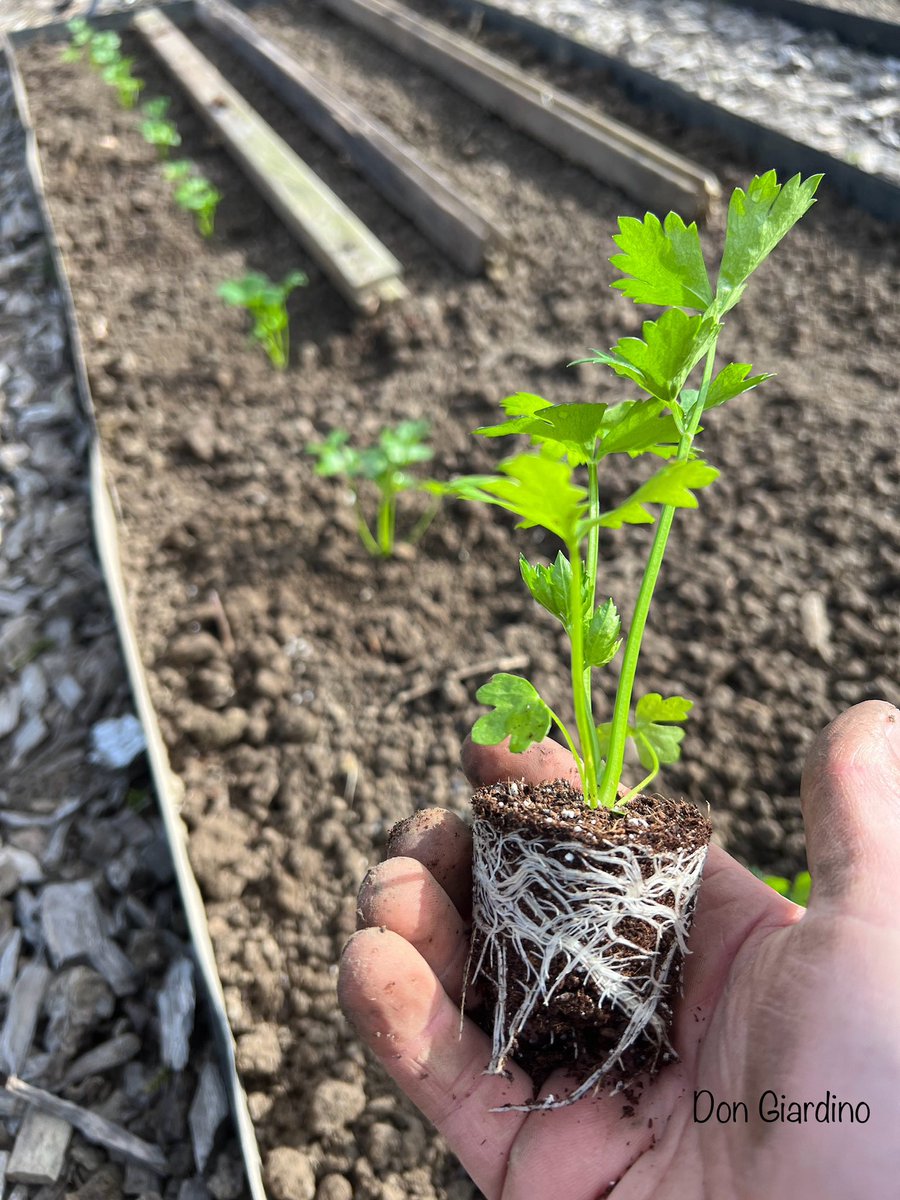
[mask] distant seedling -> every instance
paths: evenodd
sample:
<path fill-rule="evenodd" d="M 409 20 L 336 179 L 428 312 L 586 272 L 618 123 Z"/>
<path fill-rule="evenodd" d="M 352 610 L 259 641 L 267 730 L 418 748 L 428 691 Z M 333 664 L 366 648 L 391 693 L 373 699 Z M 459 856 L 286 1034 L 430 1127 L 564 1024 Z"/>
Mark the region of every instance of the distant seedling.
<path fill-rule="evenodd" d="M 246 308 L 254 320 L 251 336 L 262 344 L 273 366 L 279 371 L 287 368 L 289 353 L 289 325 L 286 304 L 287 298 L 294 289 L 307 284 L 308 278 L 303 272 L 293 271 L 288 274 L 281 283 L 274 282 L 263 274 L 251 272 L 239 279 L 226 281 L 218 289 L 217 294 L 229 305 Z"/>
<path fill-rule="evenodd" d="M 121 38 L 113 31 L 94 31 L 84 18 L 77 18 L 67 24 L 71 40 L 62 55 L 63 61 L 70 62 L 82 61 L 86 54 L 90 63 L 99 73 L 105 83 L 115 88 L 122 107 L 130 109 L 134 107 L 143 88 L 143 82 L 132 74 L 133 59 L 121 56 Z"/>
<path fill-rule="evenodd" d="M 146 141 L 156 148 L 161 157 L 167 157 L 171 149 L 181 145 L 181 137 L 175 125 L 166 117 L 171 101 L 166 97 L 159 97 L 145 103 L 142 107 L 144 118 L 140 126 L 141 132 Z"/>
<path fill-rule="evenodd" d="M 753 872 L 771 888 L 794 903 L 803 907 L 808 907 L 811 889 L 811 877 L 809 871 L 804 871 L 797 874 L 793 880 L 783 877 L 764 873 L 754 868 Z"/>
<path fill-rule="evenodd" d="M 431 460 L 434 452 L 423 441 L 428 432 L 428 423 L 423 421 L 405 421 L 392 428 L 383 429 L 375 446 L 361 450 L 349 445 L 349 434 L 342 430 L 333 431 L 323 443 L 309 444 L 305 449 L 318 459 L 317 475 L 347 478 L 353 491 L 360 539 L 372 556 L 389 557 L 395 552 L 397 498 L 406 491 L 432 489 L 431 481 L 416 479 L 408 468 Z M 359 480 L 369 481 L 377 490 L 379 499 L 374 534 L 363 513 L 357 484 Z M 423 536 L 437 512 L 440 502 L 440 497 L 430 502 L 428 509 L 405 540 L 413 545 Z"/>
<path fill-rule="evenodd" d="M 184 210 L 194 214 L 198 230 L 203 237 L 211 237 L 214 231 L 214 219 L 218 205 L 223 198 L 221 193 L 208 180 L 194 172 L 193 164 L 186 159 L 164 165 L 164 173 L 167 179 L 176 184 L 173 195 L 176 204 Z"/>

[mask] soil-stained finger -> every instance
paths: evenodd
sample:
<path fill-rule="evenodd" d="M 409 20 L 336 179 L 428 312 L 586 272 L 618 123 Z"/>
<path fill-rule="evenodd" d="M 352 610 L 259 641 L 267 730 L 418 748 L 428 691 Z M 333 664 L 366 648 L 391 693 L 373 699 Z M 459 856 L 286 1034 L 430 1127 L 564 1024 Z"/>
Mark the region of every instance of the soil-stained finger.
<path fill-rule="evenodd" d="M 471 913 L 472 873 L 472 837 L 470 828 L 455 814 L 447 810 L 435 808 L 417 812 L 394 826 L 389 835 L 388 844 L 388 857 L 406 857 L 415 859 L 427 869 L 451 900 L 466 921 Z"/>
<path fill-rule="evenodd" d="M 491 1113 L 493 1107 L 521 1103 L 531 1098 L 531 1081 L 513 1064 L 508 1077 L 484 1075 L 484 1066 L 490 1059 L 490 1039 L 467 1019 L 460 1036 L 459 1012 L 422 956 L 404 939 L 388 929 L 371 928 L 355 933 L 346 946 L 341 960 L 338 994 L 342 1009 L 359 1034 L 401 1088 L 446 1137 L 463 1164 L 489 1200 L 496 1200 L 500 1193 L 508 1154 L 525 1117 L 517 1112 Z"/>
<path fill-rule="evenodd" d="M 581 784 L 577 769 L 569 751 L 550 738 L 533 745 L 524 753 L 512 753 L 506 741 L 496 746 L 477 745 L 467 736 L 461 751 L 462 766 L 468 780 L 476 787 L 509 780 L 538 784 L 559 779 L 567 780 L 580 789 Z"/>
<path fill-rule="evenodd" d="M 831 723 L 818 737 L 807 758 L 801 786 L 801 799 L 806 833 L 808 857 L 813 884 L 810 909 L 820 901 L 831 902 L 837 897 L 852 898 L 853 904 L 895 915 L 900 907 L 900 715 L 900 710 L 883 701 L 867 701 L 851 708 Z"/>
<path fill-rule="evenodd" d="M 359 893 L 358 916 L 360 927 L 384 926 L 407 940 L 424 958 L 449 996 L 458 1003 L 461 994 L 468 947 L 467 929 L 456 907 L 428 870 L 416 859 L 395 856 L 372 868 L 365 877 Z"/>

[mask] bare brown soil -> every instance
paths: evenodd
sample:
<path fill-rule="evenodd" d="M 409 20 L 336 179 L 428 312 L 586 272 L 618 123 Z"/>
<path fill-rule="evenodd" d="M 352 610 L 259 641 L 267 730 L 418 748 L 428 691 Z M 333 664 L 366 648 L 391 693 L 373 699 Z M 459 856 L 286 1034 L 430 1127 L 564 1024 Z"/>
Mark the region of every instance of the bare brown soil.
<path fill-rule="evenodd" d="M 354 923 L 355 889 L 394 822 L 419 805 L 467 806 L 457 747 L 478 710 L 467 665 L 522 656 L 535 683 L 565 714 L 560 632 L 532 608 L 517 575 L 517 551 L 549 556 L 556 548 L 493 514 L 449 504 L 415 554 L 372 563 L 357 542 L 351 508 L 340 485 L 317 478 L 303 447 L 338 426 L 370 440 L 385 422 L 426 416 L 434 427 L 435 475 L 489 467 L 498 448 L 468 436 L 510 391 L 526 389 L 559 401 L 626 397 L 599 368 L 566 369 L 567 361 L 638 329 L 642 314 L 610 290 L 610 231 L 635 205 L 307 4 L 258 19 L 328 77 L 335 77 L 484 203 L 511 234 L 511 269 L 498 281 L 464 279 L 355 175 L 257 90 L 252 99 L 404 262 L 411 301 L 368 321 L 352 315 L 177 97 L 172 110 L 190 154 L 224 193 L 214 240 L 205 244 L 173 205 L 152 153 L 109 90 L 83 68 L 59 66 L 59 48 L 32 44 L 22 55 L 53 210 L 72 277 L 102 437 L 121 513 L 124 562 L 143 654 L 175 769 L 186 783 L 185 815 L 263 1154 L 300 1146 L 320 1181 L 342 1176 L 360 1200 L 473 1196 L 452 1158 L 367 1061 L 335 1006 L 335 960 Z M 895 436 L 898 252 L 894 231 L 831 199 L 827 194 L 758 278 L 725 333 L 725 352 L 779 376 L 709 420 L 705 453 L 723 474 L 698 511 L 680 515 L 654 612 L 639 684 L 644 691 L 676 689 L 696 700 L 682 762 L 661 781 L 666 791 L 710 805 L 719 839 L 747 861 L 786 873 L 804 865 L 797 791 L 804 752 L 815 732 L 847 704 L 870 697 L 900 699 L 900 541 L 895 512 L 900 470 Z M 243 317 L 215 299 L 217 284 L 252 267 L 279 276 L 296 266 L 310 273 L 310 287 L 293 294 L 293 365 L 278 376 L 247 338 Z M 603 537 L 604 587 L 629 614 L 649 536 L 643 532 Z M 659 136 L 719 172 L 726 190 L 769 164 L 740 161 L 723 143 L 657 123 Z M 133 46 L 149 94 L 175 90 Z M 209 590 L 221 599 L 235 645 L 227 650 Z M 722 244 L 723 213 L 714 214 L 707 233 L 712 250 Z M 628 486 L 625 466 L 605 483 L 612 497 Z M 601 715 L 612 691 L 609 681 L 597 691 Z M 585 78 L 558 75 L 586 94 Z"/>

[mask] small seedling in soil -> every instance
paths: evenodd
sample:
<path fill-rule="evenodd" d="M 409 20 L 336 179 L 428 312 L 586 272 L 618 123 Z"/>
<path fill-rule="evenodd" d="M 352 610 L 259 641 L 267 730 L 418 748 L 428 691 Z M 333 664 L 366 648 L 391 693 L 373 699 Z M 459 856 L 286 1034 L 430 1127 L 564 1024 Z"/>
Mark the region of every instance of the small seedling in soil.
<path fill-rule="evenodd" d="M 218 295 L 229 305 L 246 308 L 253 318 L 254 324 L 250 335 L 262 344 L 273 366 L 278 370 L 286 370 L 289 354 L 289 332 L 286 299 L 294 289 L 307 284 L 307 276 L 298 270 L 287 275 L 281 283 L 275 283 L 260 273 L 249 273 L 240 279 L 227 281 L 218 287 Z"/>
<path fill-rule="evenodd" d="M 104 82 L 116 89 L 119 102 L 123 108 L 130 109 L 134 108 L 144 85 L 142 81 L 135 77 L 132 73 L 133 59 L 123 58 L 101 69 L 101 76 Z"/>
<path fill-rule="evenodd" d="M 82 60 L 90 45 L 94 32 L 84 18 L 77 18 L 67 23 L 67 28 L 70 34 L 70 44 L 62 51 L 62 62 L 76 62 Z"/>
<path fill-rule="evenodd" d="M 305 449 L 318 459 L 316 471 L 318 475 L 342 477 L 350 481 L 357 513 L 359 535 L 364 546 L 373 556 L 390 557 L 395 551 L 397 504 L 398 496 L 412 490 L 432 490 L 433 481 L 416 479 L 408 469 L 432 459 L 434 453 L 424 440 L 428 432 L 428 423 L 423 421 L 406 421 L 381 431 L 376 445 L 361 450 L 349 445 L 349 433 L 337 429 L 322 443 L 309 444 Z M 374 535 L 363 514 L 356 481 L 369 481 L 379 493 Z M 412 545 L 423 536 L 435 516 L 440 500 L 432 499 L 428 509 L 405 540 Z"/>
<path fill-rule="evenodd" d="M 771 888 L 794 903 L 803 907 L 808 907 L 811 888 L 811 877 L 809 871 L 804 871 L 797 874 L 793 880 L 784 877 L 764 873 L 754 868 L 753 872 Z"/>
<path fill-rule="evenodd" d="M 161 157 L 167 157 L 170 149 L 179 146 L 182 140 L 176 126 L 166 118 L 171 101 L 165 97 L 159 97 L 142 105 L 144 119 L 139 127 L 145 140 L 156 148 Z"/>
<path fill-rule="evenodd" d="M 166 178 L 176 185 L 173 194 L 176 204 L 184 210 L 194 214 L 198 230 L 203 237 L 211 237 L 214 231 L 214 219 L 217 208 L 222 199 L 222 194 L 207 179 L 194 173 L 193 164 L 186 160 L 167 164 L 163 168 Z"/>
<path fill-rule="evenodd" d="M 121 56 L 121 38 L 113 31 L 93 31 L 84 18 L 77 18 L 66 25 L 72 37 L 69 46 L 63 51 L 62 60 L 69 62 L 80 61 L 86 53 L 91 65 L 98 70 L 104 82 L 116 88 L 120 104 L 125 108 L 134 108 L 144 83 L 132 74 L 133 59 Z"/>
<path fill-rule="evenodd" d="M 641 337 L 624 337 L 608 352 L 596 351 L 586 360 L 609 369 L 641 394 L 617 403 L 552 404 L 533 394 L 517 394 L 504 402 L 505 421 L 476 431 L 487 437 L 526 434 L 537 448 L 501 461 L 498 475 L 458 478 L 444 489 L 463 498 L 497 505 L 515 514 L 520 528 L 540 528 L 555 536 L 564 547 L 549 566 L 520 558 L 521 575 L 534 600 L 562 625 L 568 638 L 574 728 L 564 722 L 526 678 L 498 673 L 476 695 L 492 709 L 471 730 L 474 742 L 523 752 L 556 728 L 573 755 L 582 791 L 561 780 L 539 788 L 513 783 L 482 788 L 474 797 L 474 933 L 466 983 L 486 998 L 482 1020 L 492 1037 L 491 1073 L 501 1073 L 514 1055 L 540 1085 L 554 1068 L 565 1067 L 577 1083 L 564 1099 L 548 1096 L 525 1107 L 559 1108 L 599 1088 L 627 1082 L 675 1057 L 668 1036 L 686 948 L 686 940 L 711 831 L 709 822 L 692 804 L 644 794 L 662 765 L 677 761 L 691 701 L 680 695 L 633 695 L 641 643 L 675 512 L 698 505 L 696 493 L 714 482 L 719 472 L 699 455 L 697 440 L 706 414 L 769 379 L 744 362 L 715 366 L 725 315 L 740 301 L 751 275 L 813 203 L 820 176 L 781 184 L 771 171 L 731 196 L 724 249 L 714 287 L 695 226 L 676 216 L 620 219 L 613 265 L 623 276 L 612 285 L 633 301 L 664 310 L 643 324 Z M 656 524 L 626 638 L 610 720 L 596 721 L 592 674 L 617 659 L 623 643 L 620 613 L 600 589 L 599 530 Z M 607 504 L 600 468 L 614 454 L 657 464 L 623 501 Z M 629 741 L 646 773 L 636 788 L 619 786 Z"/>

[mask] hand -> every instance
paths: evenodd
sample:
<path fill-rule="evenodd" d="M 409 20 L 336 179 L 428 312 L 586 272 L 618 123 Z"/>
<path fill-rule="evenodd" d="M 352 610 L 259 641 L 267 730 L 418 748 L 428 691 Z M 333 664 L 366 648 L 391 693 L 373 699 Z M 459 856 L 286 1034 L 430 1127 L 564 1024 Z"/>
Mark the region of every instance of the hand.
<path fill-rule="evenodd" d="M 710 847 L 672 1039 L 681 1059 L 648 1084 L 632 1116 L 625 1116 L 623 1097 L 600 1096 L 548 1113 L 491 1112 L 491 1108 L 532 1098 L 531 1081 L 514 1065 L 511 1079 L 482 1074 L 490 1056 L 489 1038 L 467 1018 L 460 1035 L 459 1000 L 466 956 L 471 884 L 471 838 L 467 827 L 452 814 L 433 809 L 410 818 L 391 846 L 391 857 L 368 873 L 359 897 L 361 925 L 343 954 L 338 994 L 345 1012 L 380 1062 L 447 1139 L 488 1200 L 713 1200 L 889 1200 L 900 1185 L 900 712 L 887 703 L 871 701 L 847 711 L 819 736 L 806 763 L 801 794 L 814 892 L 806 912 L 775 893 L 716 846 Z M 469 745 L 463 763 L 474 784 L 523 777 L 533 782 L 575 773 L 564 749 L 547 742 L 523 755 Z M 828 1094 L 850 1104 L 867 1123 L 816 1123 L 813 1106 Z M 759 1108 L 777 1113 L 783 1103 L 811 1101 L 804 1124 L 762 1120 Z M 709 1092 L 736 1121 L 695 1120 L 695 1092 L 699 1093 L 697 1119 L 707 1114 Z M 566 1079 L 557 1074 L 543 1088 L 558 1095 Z"/>

